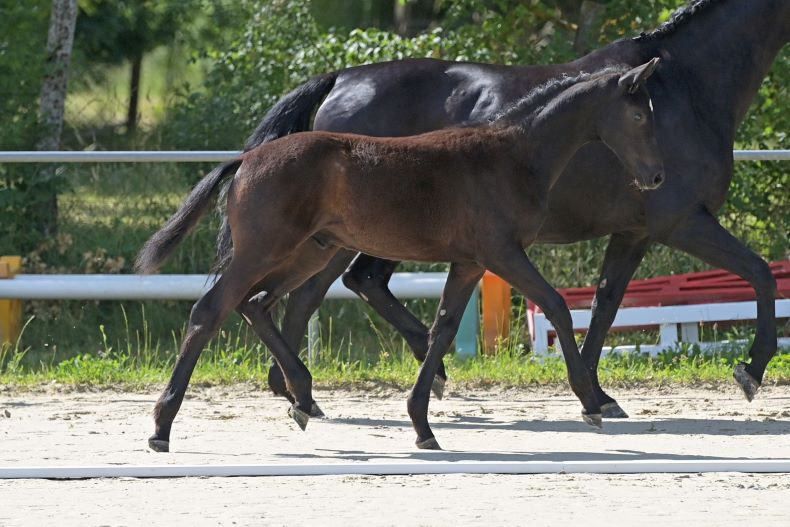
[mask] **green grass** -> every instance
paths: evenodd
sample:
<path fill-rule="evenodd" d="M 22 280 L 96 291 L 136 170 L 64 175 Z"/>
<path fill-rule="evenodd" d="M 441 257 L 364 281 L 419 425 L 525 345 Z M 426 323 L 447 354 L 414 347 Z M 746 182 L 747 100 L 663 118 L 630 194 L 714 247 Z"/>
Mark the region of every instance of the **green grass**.
<path fill-rule="evenodd" d="M 29 351 L 18 344 L 0 347 L 0 384 L 17 388 L 31 387 L 54 381 L 63 385 L 136 389 L 165 383 L 172 369 L 180 336 L 174 332 L 171 344 L 164 346 L 154 340 L 146 324 L 133 329 L 126 318 L 125 337 L 112 341 L 103 326 L 98 329 L 102 347 L 95 353 L 81 353 L 60 361 L 54 351 L 49 357 L 40 353 L 36 361 L 30 361 Z M 651 385 L 713 383 L 730 381 L 734 364 L 745 358 L 745 349 L 734 347 L 706 355 L 693 346 L 660 353 L 656 358 L 640 353 L 616 354 L 603 358 L 599 370 L 603 385 L 647 384 Z M 333 341 L 330 333 L 310 366 L 316 384 L 325 387 L 387 385 L 405 389 L 413 384 L 419 366 L 404 347 L 382 341 L 378 354 L 360 354 L 350 340 Z M 463 360 L 450 355 L 447 360 L 451 381 L 458 387 L 513 386 L 556 384 L 566 383 L 565 365 L 558 355 L 537 360 L 517 346 L 504 346 L 498 354 Z M 242 326 L 234 332 L 225 330 L 207 346 L 194 374 L 192 383 L 222 385 L 246 382 L 265 386 L 269 363 L 268 354 L 246 328 Z M 790 350 L 784 349 L 774 358 L 766 374 L 767 383 L 790 383 Z"/>

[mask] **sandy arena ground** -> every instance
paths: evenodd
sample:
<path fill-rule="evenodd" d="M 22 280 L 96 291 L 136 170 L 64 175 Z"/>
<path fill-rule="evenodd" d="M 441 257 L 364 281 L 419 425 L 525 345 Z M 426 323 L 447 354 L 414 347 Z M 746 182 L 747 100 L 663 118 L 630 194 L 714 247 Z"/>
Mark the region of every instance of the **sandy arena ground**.
<path fill-rule="evenodd" d="M 606 422 L 603 432 L 590 430 L 579 418 L 580 404 L 563 388 L 460 392 L 449 386 L 448 398 L 430 403 L 433 427 L 444 452 L 419 451 L 413 447 L 414 436 L 405 409 L 405 393 L 388 391 L 318 391 L 315 396 L 330 419 L 311 420 L 304 434 L 286 415 L 287 403 L 252 387 L 192 388 L 175 424 L 169 454 L 149 453 L 145 440 L 152 430 L 151 409 L 158 393 L 63 392 L 54 387 L 31 394 L 0 389 L 0 466 L 122 464 L 203 464 L 447 460 L 579 460 L 749 458 L 790 458 L 790 387 L 765 387 L 755 402 L 747 404 L 734 385 L 703 389 L 611 390 L 632 418 Z M 790 475 L 713 474 L 681 475 L 487 475 L 269 477 L 265 478 L 105 479 L 74 481 L 0 480 L 0 525 L 114 525 L 168 524 L 177 525 L 454 525 L 462 524 L 559 525 L 619 525 L 636 521 L 642 525 L 664 525 L 679 518 L 705 525 L 790 525 Z"/>

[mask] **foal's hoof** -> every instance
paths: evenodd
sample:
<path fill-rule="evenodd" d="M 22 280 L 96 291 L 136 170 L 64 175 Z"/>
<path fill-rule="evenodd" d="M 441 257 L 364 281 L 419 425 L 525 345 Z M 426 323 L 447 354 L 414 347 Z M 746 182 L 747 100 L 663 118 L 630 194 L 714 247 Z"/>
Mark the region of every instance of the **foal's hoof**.
<path fill-rule="evenodd" d="M 169 441 L 155 438 L 155 436 L 153 436 L 148 439 L 148 444 L 150 449 L 156 452 L 169 452 Z"/>
<path fill-rule="evenodd" d="M 421 449 L 432 450 L 442 450 L 434 436 L 430 438 L 423 441 L 417 440 L 416 443 L 417 448 Z"/>
<path fill-rule="evenodd" d="M 760 387 L 760 383 L 746 371 L 746 363 L 739 363 L 734 370 L 734 377 L 736 381 L 741 388 L 747 400 L 751 402 L 757 393 Z"/>
<path fill-rule="evenodd" d="M 437 400 L 442 400 L 444 392 L 446 383 L 446 380 L 442 378 L 437 374 L 434 378 L 431 388 L 432 391 Z"/>
<path fill-rule="evenodd" d="M 311 406 L 310 415 L 310 417 L 315 418 L 325 418 L 326 416 L 324 413 L 317 404 L 318 403 L 313 402 Z"/>
<path fill-rule="evenodd" d="M 596 428 L 601 429 L 602 427 L 602 415 L 599 413 L 593 414 L 582 411 L 582 417 L 585 423 Z"/>
<path fill-rule="evenodd" d="M 302 431 L 304 431 L 310 418 L 309 414 L 301 410 L 294 405 L 288 409 L 288 415 L 298 424 Z"/>
<path fill-rule="evenodd" d="M 629 417 L 627 413 L 621 408 L 617 402 L 612 402 L 601 405 L 601 413 L 603 418 L 612 419 L 624 419 Z"/>

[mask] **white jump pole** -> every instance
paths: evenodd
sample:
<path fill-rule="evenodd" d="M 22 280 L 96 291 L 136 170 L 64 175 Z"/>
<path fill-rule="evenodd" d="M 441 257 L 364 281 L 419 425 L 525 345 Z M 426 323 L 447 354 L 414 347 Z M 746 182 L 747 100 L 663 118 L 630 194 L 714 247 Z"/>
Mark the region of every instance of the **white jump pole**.
<path fill-rule="evenodd" d="M 45 299 L 52 300 L 193 300 L 198 298 L 210 288 L 216 277 L 211 275 L 180 275 L 176 274 L 156 275 L 35 275 L 21 274 L 10 280 L 0 280 L 0 298 L 27 300 Z M 390 289 L 397 298 L 440 298 L 447 276 L 446 272 L 420 272 L 418 273 L 395 273 L 390 282 Z M 357 299 L 356 295 L 337 280 L 329 289 L 327 299 Z"/>
<path fill-rule="evenodd" d="M 606 474 L 684 473 L 732 472 L 743 473 L 790 473 L 790 459 L 718 459 L 686 460 L 646 459 L 642 460 L 604 461 L 553 461 L 485 462 L 471 461 L 457 462 L 355 463 L 220 465 L 154 465 L 120 466 L 0 467 L 0 479 L 79 479 L 129 477 L 139 478 L 296 476 L 343 475 L 403 475 L 426 474 L 560 474 L 583 473 Z"/>

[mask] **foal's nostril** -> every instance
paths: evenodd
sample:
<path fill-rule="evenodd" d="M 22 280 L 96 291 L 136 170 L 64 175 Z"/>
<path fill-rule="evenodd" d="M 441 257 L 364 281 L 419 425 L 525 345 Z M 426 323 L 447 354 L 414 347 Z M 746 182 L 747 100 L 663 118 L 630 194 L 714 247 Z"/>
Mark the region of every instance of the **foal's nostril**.
<path fill-rule="evenodd" d="M 655 175 L 654 180 L 653 182 L 656 187 L 662 184 L 664 179 L 664 177 L 663 173 L 659 172 L 659 173 Z"/>

